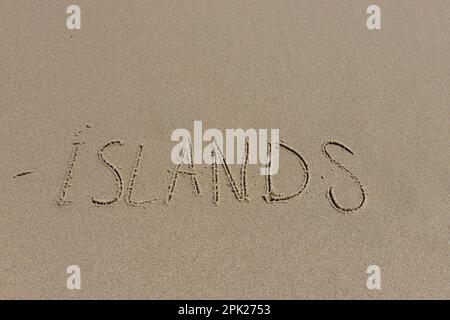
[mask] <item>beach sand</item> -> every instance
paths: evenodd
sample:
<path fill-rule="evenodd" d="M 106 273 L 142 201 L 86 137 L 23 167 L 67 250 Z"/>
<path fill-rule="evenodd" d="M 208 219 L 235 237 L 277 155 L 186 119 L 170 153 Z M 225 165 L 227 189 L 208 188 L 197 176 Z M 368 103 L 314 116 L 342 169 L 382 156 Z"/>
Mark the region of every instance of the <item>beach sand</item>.
<path fill-rule="evenodd" d="M 81 30 L 66 29 L 68 1 L 0 1 L 0 299 L 107 299 L 128 298 L 151 299 L 383 299 L 450 298 L 449 121 L 450 4 L 446 1 L 376 1 L 382 11 L 382 30 L 369 31 L 366 26 L 368 1 L 129 1 L 81 0 Z M 248 202 L 235 199 L 222 168 L 218 167 L 220 201 L 214 205 L 211 165 L 196 165 L 200 196 L 195 195 L 189 175 L 179 175 L 172 199 L 165 203 L 173 177 L 171 133 L 178 128 L 192 129 L 195 120 L 202 121 L 205 128 L 279 128 L 281 139 L 300 153 L 308 167 L 308 183 L 302 193 L 291 200 L 268 203 L 263 199 L 266 184 L 257 164 L 248 166 Z M 306 175 L 292 154 L 281 149 L 280 173 L 273 177 L 274 188 L 281 193 L 294 192 Z M 335 145 L 329 145 L 328 152 L 360 181 L 366 197 L 360 209 L 345 213 L 336 209 L 327 195 L 330 186 L 341 207 L 352 207 L 361 202 L 361 189 L 349 173 L 328 159 L 321 147 L 332 140 L 346 146 L 354 155 Z M 66 268 L 72 264 L 81 268 L 81 290 L 68 290 Z M 369 265 L 380 266 L 382 290 L 369 290 L 366 285 Z M 128 188 L 139 151 L 143 151 L 133 184 L 132 201 L 156 200 L 144 206 L 127 203 Z M 120 172 L 122 191 L 119 198 L 114 172 L 98 158 L 101 147 L 116 140 L 102 155 Z M 108 205 L 95 205 L 92 200 L 118 200 Z M 240 166 L 232 165 L 231 172 L 238 179 Z"/>

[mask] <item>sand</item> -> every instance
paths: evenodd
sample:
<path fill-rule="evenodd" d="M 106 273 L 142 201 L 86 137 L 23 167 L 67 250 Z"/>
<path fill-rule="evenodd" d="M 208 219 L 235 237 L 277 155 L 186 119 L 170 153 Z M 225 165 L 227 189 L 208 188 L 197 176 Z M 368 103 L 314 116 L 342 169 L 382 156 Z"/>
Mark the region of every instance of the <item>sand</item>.
<path fill-rule="evenodd" d="M 54 0 L 42 1 L 2 0 L 0 6 L 0 180 L 0 298 L 75 299 L 131 298 L 148 299 L 383 299 L 450 298 L 449 121 L 450 4 L 446 1 L 376 1 L 382 11 L 382 30 L 369 31 L 366 27 L 368 1 L 132 1 L 80 0 L 82 30 L 67 30 L 65 23 L 67 2 Z M 270 178 L 273 191 L 281 195 L 296 192 L 308 177 L 305 188 L 292 199 L 266 202 L 267 179 L 259 174 L 259 165 L 247 166 L 247 200 L 238 201 L 240 165 L 229 166 L 237 184 L 232 189 L 222 166 L 196 165 L 197 175 L 176 174 L 171 158 L 171 133 L 178 128 L 192 129 L 195 120 L 201 120 L 207 128 L 280 128 L 280 138 L 305 159 L 303 167 L 292 152 L 281 150 L 280 173 Z M 366 269 L 373 264 L 381 268 L 381 290 L 368 290 Z M 81 290 L 68 290 L 66 268 L 77 264 L 81 270 Z"/>

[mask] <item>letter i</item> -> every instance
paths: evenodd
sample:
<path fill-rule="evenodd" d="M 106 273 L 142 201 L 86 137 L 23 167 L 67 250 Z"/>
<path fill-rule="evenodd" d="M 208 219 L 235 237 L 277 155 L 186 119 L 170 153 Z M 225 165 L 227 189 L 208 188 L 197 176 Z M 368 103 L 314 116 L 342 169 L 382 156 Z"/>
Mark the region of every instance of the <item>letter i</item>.
<path fill-rule="evenodd" d="M 74 144 L 73 142 L 74 148 L 71 160 L 68 167 L 66 177 L 63 184 L 57 203 L 60 205 L 66 205 L 72 203 L 72 201 L 70 201 L 66 200 L 67 190 L 72 186 L 70 182 L 72 178 L 73 172 L 73 170 L 77 156 L 78 156 L 79 148 L 84 142 L 75 142 Z"/>

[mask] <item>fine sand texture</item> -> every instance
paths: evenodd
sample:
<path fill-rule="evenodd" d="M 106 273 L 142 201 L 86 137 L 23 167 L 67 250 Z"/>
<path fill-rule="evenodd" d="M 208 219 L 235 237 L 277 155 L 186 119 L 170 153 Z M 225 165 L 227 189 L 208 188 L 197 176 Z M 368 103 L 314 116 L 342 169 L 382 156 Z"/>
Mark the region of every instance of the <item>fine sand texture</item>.
<path fill-rule="evenodd" d="M 66 9 L 72 1 L 0 0 L 0 299 L 75 299 L 346 299 L 450 299 L 450 147 L 449 143 L 450 63 L 450 1 L 376 1 L 381 10 L 381 30 L 368 30 L 366 25 L 368 1 L 336 1 L 152 0 L 76 1 L 81 9 L 81 30 L 68 30 Z M 176 166 L 171 160 L 172 132 L 181 127 L 193 132 L 194 121 L 202 121 L 204 128 L 280 129 L 280 171 L 270 178 L 259 174 L 260 164 L 201 164 Z M 73 264 L 81 268 L 81 289 L 68 290 L 66 269 Z M 369 289 L 367 268 L 373 264 L 381 269 L 381 289 Z"/>

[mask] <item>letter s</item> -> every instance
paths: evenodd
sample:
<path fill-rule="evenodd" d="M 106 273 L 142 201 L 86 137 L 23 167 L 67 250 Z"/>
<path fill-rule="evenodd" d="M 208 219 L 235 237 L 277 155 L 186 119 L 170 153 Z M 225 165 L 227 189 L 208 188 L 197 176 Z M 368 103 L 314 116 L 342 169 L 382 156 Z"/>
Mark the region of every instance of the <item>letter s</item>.
<path fill-rule="evenodd" d="M 329 141 L 322 145 L 322 151 L 325 155 L 330 161 L 332 163 L 339 167 L 342 170 L 349 174 L 351 178 L 354 182 L 358 184 L 362 197 L 361 202 L 357 206 L 349 208 L 342 207 L 337 201 L 333 193 L 333 188 L 331 187 L 329 188 L 328 195 L 332 204 L 334 208 L 342 212 L 346 213 L 350 213 L 359 209 L 362 207 L 366 199 L 366 194 L 364 190 L 362 185 L 358 179 L 352 172 L 342 165 L 339 162 L 332 158 L 327 149 L 328 145 L 333 145 L 341 147 L 344 150 L 348 152 L 353 155 L 354 153 L 347 147 L 339 142 L 333 141 Z"/>

